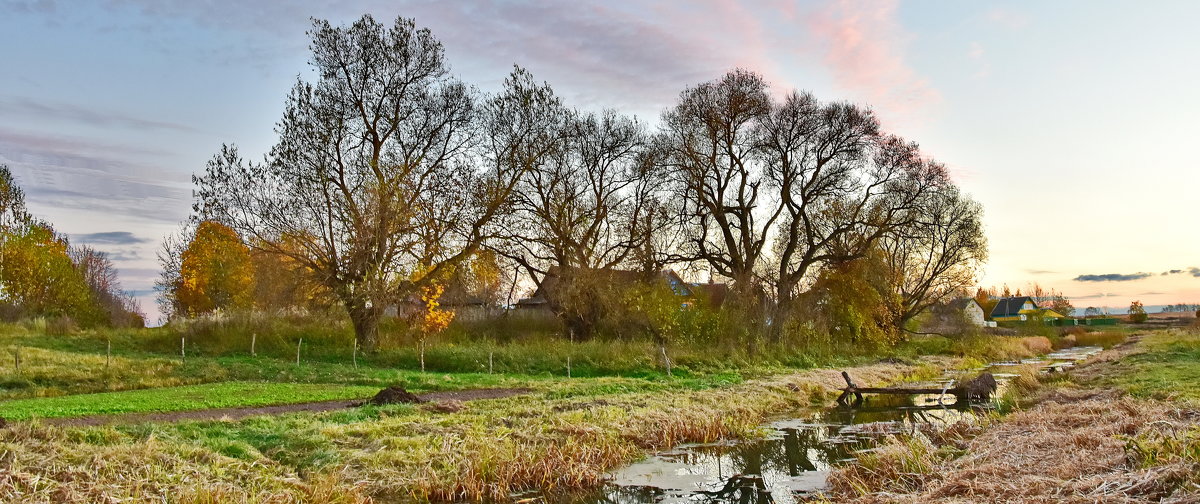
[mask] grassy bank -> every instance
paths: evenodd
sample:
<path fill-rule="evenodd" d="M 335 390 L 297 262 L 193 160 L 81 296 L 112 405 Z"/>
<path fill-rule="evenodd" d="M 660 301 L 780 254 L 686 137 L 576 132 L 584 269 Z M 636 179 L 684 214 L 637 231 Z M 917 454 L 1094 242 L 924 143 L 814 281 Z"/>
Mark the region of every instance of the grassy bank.
<path fill-rule="evenodd" d="M 1138 397 L 1166 400 L 1200 401 L 1200 334 L 1178 330 L 1148 333 L 1139 342 L 1135 351 L 1126 356 L 1109 372 L 1098 374 L 1091 380 L 1094 385 L 1118 388 Z"/>
<path fill-rule="evenodd" d="M 141 330 L 93 330 L 49 337 L 35 324 L 0 324 L 0 399 L 30 398 L 238 381 L 385 386 L 398 383 L 421 389 L 462 388 L 468 386 L 502 386 L 516 376 L 522 381 L 560 377 L 629 377 L 656 380 L 668 379 L 657 345 L 642 340 L 600 340 L 572 342 L 542 334 L 501 342 L 457 336 L 430 341 L 426 353 L 427 373 L 420 373 L 419 354 L 414 346 L 389 346 L 373 354 L 355 356 L 351 336 L 335 327 L 322 333 L 311 323 L 277 326 L 269 338 L 235 324 L 227 335 L 210 328 L 190 334 L 188 327 Z M 733 375 L 749 379 L 816 367 L 856 365 L 886 359 L 911 361 L 925 354 L 970 357 L 982 362 L 1028 356 L 1034 352 L 1018 338 L 986 336 L 951 338 L 925 335 L 887 348 L 821 344 L 804 345 L 677 345 L 669 349 L 673 378 L 699 378 Z M 281 346 L 270 352 L 264 340 L 297 337 L 286 351 Z M 185 341 L 186 357 L 179 352 L 180 341 Z M 300 363 L 296 363 L 296 346 L 300 346 Z M 208 334 L 208 341 L 195 335 Z"/>
<path fill-rule="evenodd" d="M 856 463 L 839 469 L 832 476 L 831 502 L 1050 502 L 1200 502 L 1200 416 L 1196 415 L 1200 336 L 1176 330 L 1142 334 L 1135 344 L 1116 348 L 1069 375 L 1062 374 L 1043 377 L 1042 383 L 1026 381 L 1025 407 L 1003 417 L 994 417 L 974 425 L 954 425 L 942 432 L 895 438 Z"/>
<path fill-rule="evenodd" d="M 471 402 L 451 411 L 412 405 L 362 408 L 338 412 L 261 417 L 232 422 L 194 422 L 82 428 L 60 428 L 20 422 L 0 431 L 0 449 L 7 453 L 8 471 L 0 475 L 0 501 L 91 501 L 100 496 L 134 502 L 360 502 L 367 498 L 433 500 L 506 499 L 511 492 L 532 489 L 551 491 L 596 485 L 606 470 L 638 458 L 644 451 L 686 443 L 757 435 L 759 427 L 770 414 L 830 401 L 842 378 L 833 370 L 810 371 L 738 383 L 713 381 L 606 378 L 545 380 L 533 396 Z M 862 383 L 882 383 L 923 371 L 918 365 L 878 364 L 850 369 Z"/>
<path fill-rule="evenodd" d="M 341 328 L 322 333 L 314 325 L 286 326 L 267 336 L 234 326 L 228 331 L 164 328 L 141 331 L 88 331 L 48 337 L 34 325 L 0 326 L 0 352 L 19 352 L 22 366 L 0 365 L 6 385 L 0 407 L 10 418 L 61 417 L 104 412 L 154 411 L 270 404 L 368 395 L 372 391 L 394 383 L 416 392 L 491 387 L 528 387 L 532 395 L 461 403 L 365 407 L 319 413 L 295 413 L 221 421 L 121 424 L 99 427 L 58 427 L 38 422 L 13 422 L 0 432 L 0 445 L 8 470 L 0 474 L 0 501 L 85 502 L 108 499 L 141 502 L 365 502 L 369 499 L 425 501 L 505 499 L 514 491 L 575 489 L 598 485 L 606 471 L 651 451 L 680 443 L 755 436 L 767 416 L 812 405 L 828 406 L 843 381 L 835 369 L 848 369 L 860 384 L 875 384 L 936 375 L 944 367 L 1031 356 L 1036 346 L 1018 337 L 918 337 L 888 349 L 825 345 L 800 346 L 674 345 L 670 350 L 676 372 L 667 377 L 655 345 L 640 340 L 565 341 L 542 334 L 501 341 L 453 336 L 431 342 L 427 356 L 430 372 L 419 372 L 415 348 L 393 344 L 374 354 L 354 356 Z M 304 330 L 300 364 L 295 361 L 295 346 L 262 343 Z M 255 342 L 255 356 L 243 344 L 243 335 Z M 178 352 L 181 338 L 187 350 L 186 360 Z"/>

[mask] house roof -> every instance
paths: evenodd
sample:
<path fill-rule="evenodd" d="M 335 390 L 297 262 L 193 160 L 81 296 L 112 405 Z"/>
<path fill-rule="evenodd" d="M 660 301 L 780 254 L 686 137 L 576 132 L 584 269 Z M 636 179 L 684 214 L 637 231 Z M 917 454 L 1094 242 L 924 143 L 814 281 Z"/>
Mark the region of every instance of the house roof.
<path fill-rule="evenodd" d="M 1022 308 L 1026 302 L 1032 303 L 1036 306 L 1031 297 L 1027 296 L 1014 297 L 1001 298 L 997 303 L 991 313 L 991 317 L 1010 317 L 1020 315 Z"/>
<path fill-rule="evenodd" d="M 554 266 L 549 269 L 536 290 L 530 297 L 518 300 L 517 305 L 526 306 L 539 306 L 547 303 L 547 294 L 553 295 L 560 281 L 560 267 Z M 639 271 L 614 269 L 578 269 L 582 273 L 595 276 L 613 284 L 634 284 L 641 281 L 647 280 L 647 274 Z M 687 283 L 674 271 L 669 269 L 650 274 L 650 279 L 657 279 L 665 282 L 678 296 L 693 296 L 692 286 Z"/>
<path fill-rule="evenodd" d="M 958 310 L 962 310 L 968 307 L 969 305 L 974 304 L 980 306 L 982 311 L 982 307 L 975 298 L 971 297 L 962 297 L 951 300 L 946 304 L 951 307 Z"/>

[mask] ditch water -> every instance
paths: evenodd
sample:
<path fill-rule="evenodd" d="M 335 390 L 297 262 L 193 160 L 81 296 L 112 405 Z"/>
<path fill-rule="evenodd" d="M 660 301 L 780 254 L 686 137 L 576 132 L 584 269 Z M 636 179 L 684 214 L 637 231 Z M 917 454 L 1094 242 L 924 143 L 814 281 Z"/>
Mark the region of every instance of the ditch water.
<path fill-rule="evenodd" d="M 969 406 L 953 404 L 954 398 L 947 395 L 939 405 L 938 395 L 868 397 L 864 403 L 788 415 L 766 425 L 769 434 L 762 439 L 681 445 L 615 471 L 604 487 L 588 494 L 553 500 L 578 504 L 697 503 L 798 503 L 824 489 L 831 467 L 855 460 L 858 453 L 872 448 L 886 435 L 920 429 L 924 424 L 947 425 L 975 416 L 977 408 L 986 408 L 990 405 Z M 1053 353 L 1037 359 L 994 363 L 986 367 L 964 371 L 947 371 L 937 382 L 905 384 L 915 386 L 948 386 L 952 381 L 972 377 L 983 371 L 991 372 L 999 384 L 1002 395 L 1006 383 L 1015 376 L 1010 371 L 1018 365 L 1037 365 L 1043 373 L 1060 372 L 1100 352 L 1100 347 L 1080 347 Z"/>

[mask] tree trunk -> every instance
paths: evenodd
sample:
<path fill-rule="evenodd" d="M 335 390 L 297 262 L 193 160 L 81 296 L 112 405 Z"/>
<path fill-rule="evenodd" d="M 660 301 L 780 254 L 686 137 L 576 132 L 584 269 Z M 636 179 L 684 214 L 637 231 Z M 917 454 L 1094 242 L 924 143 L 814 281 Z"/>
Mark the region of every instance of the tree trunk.
<path fill-rule="evenodd" d="M 358 346 L 365 352 L 372 352 L 376 349 L 378 340 L 378 325 L 383 311 L 377 306 L 368 306 L 365 300 L 350 300 L 345 303 L 353 325 Z"/>

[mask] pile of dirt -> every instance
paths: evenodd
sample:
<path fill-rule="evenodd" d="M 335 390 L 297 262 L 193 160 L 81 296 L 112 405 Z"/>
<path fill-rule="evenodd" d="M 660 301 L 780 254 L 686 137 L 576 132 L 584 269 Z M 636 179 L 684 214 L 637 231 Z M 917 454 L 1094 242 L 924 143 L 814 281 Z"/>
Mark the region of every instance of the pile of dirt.
<path fill-rule="evenodd" d="M 398 386 L 390 386 L 377 393 L 373 398 L 368 401 L 368 404 L 375 405 L 403 404 L 422 403 L 427 401 L 416 395 L 409 392 L 403 388 Z"/>
<path fill-rule="evenodd" d="M 993 375 L 985 372 L 973 379 L 963 383 L 961 386 L 968 400 L 977 402 L 986 401 L 996 392 L 998 385 Z"/>

